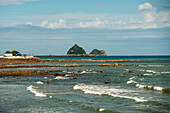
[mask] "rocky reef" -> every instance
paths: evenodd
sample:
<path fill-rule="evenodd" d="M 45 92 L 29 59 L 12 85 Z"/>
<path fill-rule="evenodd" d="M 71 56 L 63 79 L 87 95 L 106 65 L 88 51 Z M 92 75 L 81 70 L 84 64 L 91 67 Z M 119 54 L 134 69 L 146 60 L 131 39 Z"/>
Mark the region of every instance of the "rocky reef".
<path fill-rule="evenodd" d="M 89 55 L 92 56 L 107 56 L 106 52 L 103 50 L 93 49 L 90 53 Z"/>
<path fill-rule="evenodd" d="M 87 56 L 88 55 L 83 48 L 79 46 L 76 44 L 68 50 L 67 55 L 68 56 Z"/>

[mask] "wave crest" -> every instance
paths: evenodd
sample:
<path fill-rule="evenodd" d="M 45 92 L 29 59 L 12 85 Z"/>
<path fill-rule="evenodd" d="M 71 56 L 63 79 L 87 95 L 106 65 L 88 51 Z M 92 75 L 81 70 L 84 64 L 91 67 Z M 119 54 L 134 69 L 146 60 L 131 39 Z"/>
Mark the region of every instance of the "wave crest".
<path fill-rule="evenodd" d="M 129 95 L 128 93 L 136 92 L 135 90 L 119 89 L 112 87 L 105 86 L 101 85 L 90 85 L 82 84 L 78 84 L 74 86 L 73 89 L 77 89 L 81 90 L 86 94 L 93 94 L 102 95 L 106 95 L 104 94 L 109 95 L 115 97 L 123 98 L 132 99 L 138 102 L 144 102 L 149 101 L 144 99 L 141 97 L 142 98 L 138 97 L 127 96 Z"/>
<path fill-rule="evenodd" d="M 37 88 L 32 85 L 31 84 L 28 88 L 27 86 L 27 90 L 28 90 L 32 93 L 36 95 L 34 96 L 42 97 L 46 97 L 47 95 L 40 92 L 36 89 Z"/>

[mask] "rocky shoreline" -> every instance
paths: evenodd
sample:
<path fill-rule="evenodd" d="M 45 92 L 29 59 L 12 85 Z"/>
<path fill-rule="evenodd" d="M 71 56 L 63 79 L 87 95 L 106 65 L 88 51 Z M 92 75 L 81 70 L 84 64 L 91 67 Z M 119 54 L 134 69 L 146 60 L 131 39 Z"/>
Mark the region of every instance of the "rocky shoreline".
<path fill-rule="evenodd" d="M 11 68 L 35 68 L 50 67 L 95 67 L 99 66 L 101 67 L 110 66 L 114 66 L 112 67 L 117 66 L 137 66 L 139 65 L 130 64 L 132 65 L 119 64 L 115 63 L 113 64 L 107 63 L 103 64 L 91 65 L 79 65 L 75 63 L 69 65 L 68 64 L 60 65 L 32 65 L 22 66 L 14 65 L 0 66 L 0 69 Z"/>
<path fill-rule="evenodd" d="M 111 63 L 114 62 L 118 62 L 127 61 L 131 61 L 129 60 L 53 60 L 35 59 L 0 59 L 0 69 L 20 68 L 34 68 L 51 67 L 95 67 L 99 66 L 100 67 L 111 66 L 115 67 L 116 66 L 139 66 L 137 65 L 132 64 L 130 65 L 121 64 L 115 63 Z M 63 72 L 60 70 L 47 70 L 49 71 L 41 70 L 24 70 L 20 69 L 22 70 L 14 70 L 16 71 L 10 70 L 1 70 L 0 73 L 0 77 L 7 76 L 16 76 L 33 75 L 50 75 L 61 76 L 65 76 L 64 74 L 56 73 L 59 72 Z M 65 63 L 69 62 L 73 62 L 73 64 L 55 65 L 29 65 L 25 66 L 17 65 L 18 64 L 33 64 L 44 63 L 48 63 L 50 62 L 65 62 Z M 98 64 L 92 65 L 79 65 L 75 63 L 77 62 L 98 62 Z M 108 62 L 110 63 L 107 63 Z M 103 64 L 100 64 L 101 63 Z"/>
<path fill-rule="evenodd" d="M 43 63 L 58 62 L 116 62 L 131 61 L 135 61 L 133 60 L 50 60 L 46 59 L 48 60 L 44 59 L 37 59 L 39 58 L 35 59 L 6 59 L 0 58 L 0 63 L 1 67 L 2 65 L 17 64 L 30 64 Z"/>
<path fill-rule="evenodd" d="M 18 70 L 12 71 L 14 70 L 10 71 L 12 70 L 3 70 L 5 71 L 0 71 L 0 77 L 9 76 L 18 76 L 33 75 L 58 75 L 56 76 L 60 75 L 55 72 L 63 72 L 60 70 L 47 70 L 49 71 L 41 70 Z"/>

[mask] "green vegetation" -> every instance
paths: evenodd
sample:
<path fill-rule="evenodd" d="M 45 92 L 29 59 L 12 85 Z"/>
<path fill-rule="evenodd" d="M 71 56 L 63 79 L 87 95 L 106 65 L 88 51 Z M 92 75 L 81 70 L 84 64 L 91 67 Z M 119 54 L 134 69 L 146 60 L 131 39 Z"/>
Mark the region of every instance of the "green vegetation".
<path fill-rule="evenodd" d="M 83 48 L 78 46 L 76 43 L 75 45 L 68 50 L 67 55 L 71 54 L 72 55 L 82 55 L 87 54 Z"/>
<path fill-rule="evenodd" d="M 11 51 L 6 51 L 5 54 L 10 54 L 17 55 L 21 56 L 21 53 L 18 51 L 15 50 Z"/>
<path fill-rule="evenodd" d="M 105 51 L 103 50 L 94 49 L 89 53 L 91 54 L 95 54 L 106 55 Z"/>

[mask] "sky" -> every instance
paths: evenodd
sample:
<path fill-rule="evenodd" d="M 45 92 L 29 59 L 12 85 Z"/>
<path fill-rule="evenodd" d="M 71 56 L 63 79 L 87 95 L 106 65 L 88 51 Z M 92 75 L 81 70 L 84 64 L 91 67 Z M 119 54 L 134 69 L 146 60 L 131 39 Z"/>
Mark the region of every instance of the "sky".
<path fill-rule="evenodd" d="M 84 48 L 87 53 L 89 53 L 96 48 L 101 50 L 105 50 L 108 55 L 170 55 L 170 0 L 0 0 L 0 54 L 2 54 L 8 50 L 17 50 L 24 54 L 43 55 L 51 54 L 56 55 L 65 55 L 70 47 L 76 44 Z"/>

